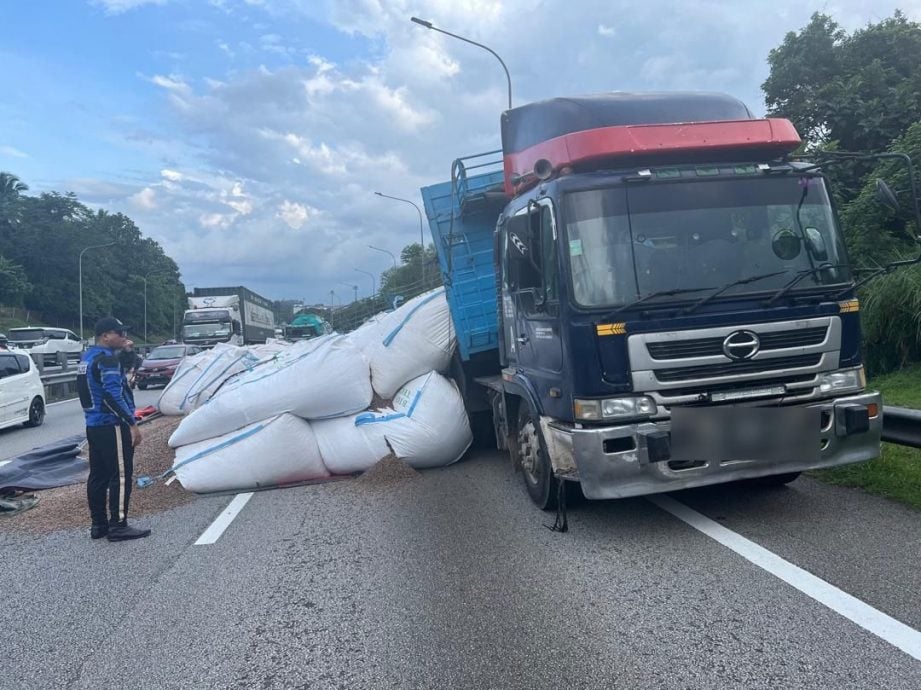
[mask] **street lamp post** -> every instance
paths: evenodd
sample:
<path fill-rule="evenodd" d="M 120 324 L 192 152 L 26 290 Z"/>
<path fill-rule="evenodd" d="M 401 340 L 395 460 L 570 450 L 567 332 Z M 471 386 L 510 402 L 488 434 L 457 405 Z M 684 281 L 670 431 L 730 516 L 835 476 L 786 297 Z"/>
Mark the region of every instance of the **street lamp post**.
<path fill-rule="evenodd" d="M 375 246 L 369 245 L 367 246 L 373 250 L 387 254 L 390 256 L 393 262 L 393 268 L 396 269 L 397 267 L 397 263 L 396 258 L 394 254 L 388 250 L 379 248 Z"/>
<path fill-rule="evenodd" d="M 376 280 L 374 274 L 370 272 L 362 270 L 363 269 L 354 268 L 355 271 L 365 274 L 371 278 L 372 286 L 372 291 L 370 297 L 373 299 L 376 294 L 377 290 L 376 285 Z"/>
<path fill-rule="evenodd" d="M 166 273 L 167 271 L 161 269 L 157 269 L 149 272 L 142 277 L 144 284 L 144 342 L 145 348 L 148 344 L 147 319 L 147 290 L 148 278 L 152 275 Z"/>
<path fill-rule="evenodd" d="M 345 283 L 340 281 L 339 284 L 347 287 L 353 290 L 354 293 L 353 302 L 357 302 L 358 296 L 358 288 L 357 284 Z"/>
<path fill-rule="evenodd" d="M 420 243 L 422 251 L 421 260 L 421 279 L 423 290 L 425 286 L 425 244 L 423 219 L 421 210 L 418 205 L 411 200 L 384 194 L 378 191 L 373 192 L 381 197 L 411 204 L 416 210 L 418 214 L 420 227 Z"/>
<path fill-rule="evenodd" d="M 500 63 L 506 75 L 508 87 L 508 105 L 509 111 L 512 107 L 512 86 L 509 72 L 504 62 L 498 54 L 489 47 L 471 40 L 436 27 L 429 21 L 421 19 L 417 17 L 411 17 L 411 21 L 430 30 L 436 31 L 481 48 L 492 54 Z"/>
<path fill-rule="evenodd" d="M 81 344 L 84 339 L 83 316 L 83 303 L 82 280 L 82 259 L 85 252 L 91 249 L 101 248 L 113 245 L 116 242 L 113 240 L 112 242 L 96 245 L 89 246 L 85 248 L 80 252 L 78 260 L 78 280 L 80 323 L 80 332 Z"/>

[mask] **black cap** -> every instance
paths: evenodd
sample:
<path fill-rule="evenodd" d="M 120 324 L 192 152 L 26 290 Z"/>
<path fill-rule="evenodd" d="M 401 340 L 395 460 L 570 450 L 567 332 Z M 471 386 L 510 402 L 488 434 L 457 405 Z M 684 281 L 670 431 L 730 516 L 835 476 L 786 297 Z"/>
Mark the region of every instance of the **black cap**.
<path fill-rule="evenodd" d="M 127 333 L 127 327 L 119 319 L 112 317 L 104 317 L 96 322 L 94 330 L 96 337 L 98 337 L 107 332 L 114 331 L 121 333 Z"/>

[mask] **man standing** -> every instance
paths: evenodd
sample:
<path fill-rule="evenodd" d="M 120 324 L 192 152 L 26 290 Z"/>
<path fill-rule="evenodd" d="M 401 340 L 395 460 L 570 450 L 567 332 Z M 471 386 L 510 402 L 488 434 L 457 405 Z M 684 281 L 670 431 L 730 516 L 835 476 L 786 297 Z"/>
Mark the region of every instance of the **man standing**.
<path fill-rule="evenodd" d="M 128 382 L 129 388 L 135 389 L 135 378 L 136 370 L 143 361 L 134 349 L 134 342 L 131 340 L 126 340 L 123 348 L 119 354 L 119 359 L 124 373 Z"/>
<path fill-rule="evenodd" d="M 135 405 L 117 354 L 127 343 L 126 327 L 118 319 L 107 317 L 98 321 L 95 326 L 96 342 L 83 354 L 78 371 L 77 386 L 86 421 L 86 430 L 89 447 L 90 474 L 87 485 L 87 496 L 92 523 L 91 539 L 106 537 L 113 542 L 147 537 L 151 532 L 127 526 L 127 514 L 132 482 L 134 448 L 141 442 L 141 435 L 134 418 Z"/>

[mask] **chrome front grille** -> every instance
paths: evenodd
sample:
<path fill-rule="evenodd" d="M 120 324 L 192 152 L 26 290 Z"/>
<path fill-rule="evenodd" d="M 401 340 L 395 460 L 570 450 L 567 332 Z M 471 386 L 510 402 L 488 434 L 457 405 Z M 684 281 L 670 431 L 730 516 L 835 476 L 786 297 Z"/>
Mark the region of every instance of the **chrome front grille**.
<path fill-rule="evenodd" d="M 627 335 L 634 390 L 652 395 L 657 402 L 666 407 L 675 404 L 691 404 L 709 399 L 711 393 L 752 389 L 754 396 L 765 388 L 786 402 L 818 396 L 818 374 L 838 368 L 841 342 L 841 320 L 836 315 L 802 320 L 763 324 L 742 324 L 712 328 Z M 738 361 L 730 358 L 722 347 L 726 339 L 738 331 L 747 331 L 757 336 L 760 346 L 753 356 Z"/>
<path fill-rule="evenodd" d="M 661 382 L 682 382 L 720 377 L 735 376 L 759 372 L 770 372 L 816 366 L 820 361 L 822 357 L 821 353 L 814 354 L 737 362 L 723 364 L 654 370 L 655 379 Z"/>
<path fill-rule="evenodd" d="M 723 354 L 724 336 L 676 341 L 647 342 L 647 349 L 651 357 L 656 360 L 669 360 L 708 356 L 718 356 Z M 821 344 L 826 338 L 828 326 L 819 326 L 811 328 L 760 334 L 761 351 L 768 351 Z"/>

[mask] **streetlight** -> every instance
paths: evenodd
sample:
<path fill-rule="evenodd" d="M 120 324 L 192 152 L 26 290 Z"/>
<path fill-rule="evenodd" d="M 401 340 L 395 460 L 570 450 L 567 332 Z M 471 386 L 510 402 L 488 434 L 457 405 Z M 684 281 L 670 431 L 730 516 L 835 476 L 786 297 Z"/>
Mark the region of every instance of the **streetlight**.
<path fill-rule="evenodd" d="M 83 303 L 82 280 L 82 258 L 87 250 L 106 247 L 115 244 L 115 239 L 112 242 L 96 245 L 89 246 L 85 248 L 80 252 L 78 260 L 79 305 L 80 319 L 80 332 L 81 344 L 84 340 L 83 317 Z"/>
<path fill-rule="evenodd" d="M 348 287 L 354 291 L 354 295 L 353 302 L 357 302 L 358 294 L 358 288 L 357 284 L 352 284 L 348 283 L 348 284 L 340 281 L 339 284 Z"/>
<path fill-rule="evenodd" d="M 406 199 L 388 195 L 377 191 L 373 193 L 381 197 L 411 204 L 416 210 L 419 216 L 420 230 L 420 242 L 422 251 L 421 262 L 421 280 L 424 290 L 425 282 L 425 244 L 423 219 L 421 209 L 413 201 Z"/>
<path fill-rule="evenodd" d="M 354 268 L 355 271 L 365 274 L 371 278 L 372 286 L 372 291 L 370 297 L 373 298 L 376 294 L 377 290 L 376 285 L 376 280 L 374 274 L 370 272 L 362 270 L 363 269 Z"/>
<path fill-rule="evenodd" d="M 380 252 L 387 254 L 390 256 L 393 262 L 393 268 L 396 269 L 397 267 L 397 262 L 395 257 L 393 253 L 388 250 L 379 248 L 368 244 L 368 248 Z"/>
<path fill-rule="evenodd" d="M 498 54 L 489 47 L 471 40 L 436 27 L 431 22 L 415 17 L 411 17 L 411 21 L 428 29 L 439 32 L 465 42 L 479 47 L 491 53 L 500 63 L 506 75 L 508 86 L 508 105 L 509 111 L 512 107 L 512 87 L 509 72 L 504 62 Z"/>
<path fill-rule="evenodd" d="M 148 344 L 147 321 L 147 284 L 148 278 L 152 275 L 170 272 L 165 269 L 156 269 L 151 271 L 150 271 L 142 277 L 144 284 L 144 340 L 145 348 Z"/>

